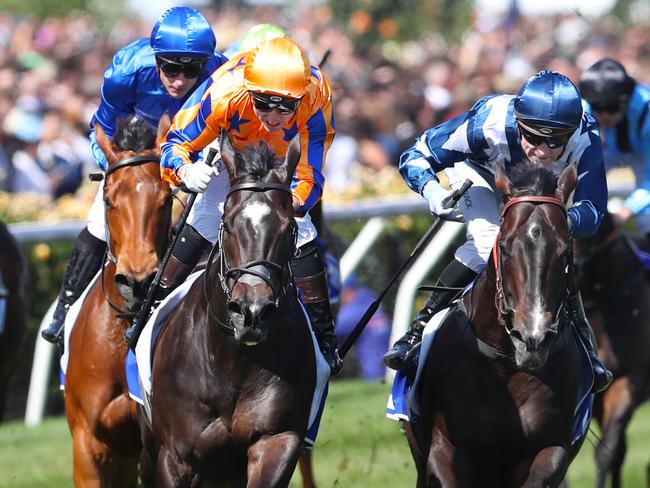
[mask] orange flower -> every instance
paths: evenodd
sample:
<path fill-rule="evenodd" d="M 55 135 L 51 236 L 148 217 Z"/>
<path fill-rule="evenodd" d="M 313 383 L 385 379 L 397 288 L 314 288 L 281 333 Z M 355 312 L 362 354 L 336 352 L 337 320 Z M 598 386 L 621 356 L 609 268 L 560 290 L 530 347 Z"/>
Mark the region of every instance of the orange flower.
<path fill-rule="evenodd" d="M 393 38 L 396 36 L 398 29 L 396 21 L 393 19 L 385 19 L 380 21 L 377 27 L 377 29 L 381 37 L 386 38 Z"/>
<path fill-rule="evenodd" d="M 358 35 L 366 34 L 370 29 L 372 25 L 372 19 L 371 15 L 367 12 L 363 10 L 356 10 L 351 16 L 349 22 L 349 27 L 351 31 Z"/>

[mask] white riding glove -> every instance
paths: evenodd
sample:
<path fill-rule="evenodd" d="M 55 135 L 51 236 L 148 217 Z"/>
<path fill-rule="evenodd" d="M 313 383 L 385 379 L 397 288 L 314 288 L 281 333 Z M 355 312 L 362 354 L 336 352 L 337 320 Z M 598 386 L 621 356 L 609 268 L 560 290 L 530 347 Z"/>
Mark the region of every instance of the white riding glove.
<path fill-rule="evenodd" d="M 213 176 L 218 174 L 217 168 L 207 165 L 203 160 L 193 164 L 185 164 L 176 172 L 189 191 L 199 193 L 204 192 L 208 186 Z"/>
<path fill-rule="evenodd" d="M 454 207 L 446 208 L 444 206 L 445 200 L 450 199 L 453 192 L 452 190 L 445 190 L 436 180 L 431 180 L 426 183 L 422 193 L 423 196 L 428 202 L 430 210 L 433 214 L 442 217 L 448 216 L 455 212 Z"/>

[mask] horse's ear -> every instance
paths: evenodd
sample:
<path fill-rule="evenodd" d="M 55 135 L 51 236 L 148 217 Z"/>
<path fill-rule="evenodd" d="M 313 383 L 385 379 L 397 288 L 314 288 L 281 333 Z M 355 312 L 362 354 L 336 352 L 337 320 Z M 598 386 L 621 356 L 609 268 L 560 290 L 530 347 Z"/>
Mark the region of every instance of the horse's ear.
<path fill-rule="evenodd" d="M 556 197 L 561 200 L 566 204 L 577 183 L 577 164 L 574 160 L 565 168 L 559 177 L 556 192 Z"/>
<path fill-rule="evenodd" d="M 506 173 L 504 166 L 499 161 L 495 167 L 495 183 L 497 188 L 501 194 L 504 202 L 508 200 L 512 194 L 514 189 L 512 184 Z"/>
<path fill-rule="evenodd" d="M 298 133 L 292 140 L 289 145 L 285 156 L 284 167 L 286 168 L 288 181 L 286 181 L 286 185 L 290 183 L 292 179 L 301 156 L 300 137 Z"/>
<path fill-rule="evenodd" d="M 157 129 L 156 144 L 156 152 L 160 154 L 160 149 L 163 138 L 165 137 L 171 126 L 171 121 L 168 110 L 165 112 L 160 119 L 158 125 Z"/>
<path fill-rule="evenodd" d="M 220 150 L 221 158 L 228 172 L 231 181 L 235 179 L 236 175 L 236 152 L 228 135 L 226 131 L 222 128 L 220 138 Z"/>
<path fill-rule="evenodd" d="M 95 134 L 95 138 L 98 145 L 104 154 L 109 165 L 115 162 L 117 158 L 115 151 L 115 147 L 112 141 L 106 134 L 102 128 L 100 124 L 96 123 L 94 125 Z"/>

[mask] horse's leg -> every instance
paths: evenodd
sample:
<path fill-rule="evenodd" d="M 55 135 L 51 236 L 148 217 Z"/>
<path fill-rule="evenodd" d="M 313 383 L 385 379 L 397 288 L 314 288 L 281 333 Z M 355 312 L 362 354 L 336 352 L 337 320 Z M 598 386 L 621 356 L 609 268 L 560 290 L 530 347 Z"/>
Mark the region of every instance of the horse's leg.
<path fill-rule="evenodd" d="M 619 488 L 621 482 L 620 477 L 622 465 L 626 454 L 626 429 L 631 419 L 634 407 L 634 401 L 630 387 L 629 379 L 624 377 L 616 380 L 603 394 L 603 415 L 601 424 L 603 435 L 595 450 L 595 455 L 597 466 L 597 488 L 605 488 L 607 475 L 611 473 L 611 488 Z"/>
<path fill-rule="evenodd" d="M 183 461 L 173 447 L 174 446 L 164 446 L 161 447 L 157 457 L 156 470 L 156 480 L 155 484 L 156 488 L 177 488 L 195 486 L 191 483 L 195 481 L 192 467 Z"/>
<path fill-rule="evenodd" d="M 461 484 L 454 470 L 454 463 L 463 463 L 455 455 L 455 449 L 439 431 L 434 430 L 431 443 L 426 461 L 426 470 L 418 470 L 418 477 L 417 488 L 456 488 Z"/>
<path fill-rule="evenodd" d="M 247 488 L 263 488 L 286 487 L 289 483 L 301 451 L 302 438 L 294 432 L 285 432 L 278 435 L 263 437 L 248 448 L 248 467 L 247 471 L 248 479 Z"/>
<path fill-rule="evenodd" d="M 561 446 L 552 446 L 541 450 L 535 457 L 528 471 L 528 474 L 521 488 L 545 488 L 558 487 L 562 484 L 567 471 L 570 459 L 570 450 Z"/>
<path fill-rule="evenodd" d="M 303 448 L 299 458 L 299 467 L 301 475 L 303 488 L 316 488 L 316 486 L 313 472 L 312 455 L 312 449 Z"/>
<path fill-rule="evenodd" d="M 77 488 L 83 487 L 88 488 L 100 487 L 102 484 L 102 476 L 100 466 L 101 463 L 105 462 L 106 454 L 106 446 L 101 443 L 85 428 L 77 428 L 72 431 L 73 455 L 73 475 L 74 483 Z"/>
<path fill-rule="evenodd" d="M 414 432 L 412 424 L 408 421 L 402 420 L 400 424 L 406 436 L 411 454 L 417 471 L 417 481 L 416 488 L 426 488 L 424 470 L 424 460 Z"/>

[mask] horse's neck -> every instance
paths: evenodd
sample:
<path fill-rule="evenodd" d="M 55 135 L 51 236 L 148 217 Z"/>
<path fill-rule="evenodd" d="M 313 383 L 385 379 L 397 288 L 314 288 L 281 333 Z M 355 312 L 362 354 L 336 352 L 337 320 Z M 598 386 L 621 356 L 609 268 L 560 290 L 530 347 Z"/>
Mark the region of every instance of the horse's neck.
<path fill-rule="evenodd" d="M 471 290 L 464 299 L 463 303 L 466 309 L 469 320 L 476 337 L 488 345 L 496 349 L 504 352 L 509 350 L 512 346 L 511 342 L 508 337 L 505 327 L 501 326 L 498 321 L 498 315 L 495 302 L 496 290 L 495 274 L 493 265 L 488 264 L 488 268 L 477 278 Z"/>

